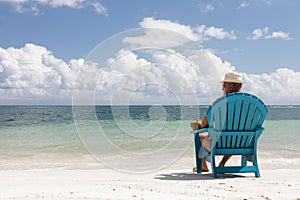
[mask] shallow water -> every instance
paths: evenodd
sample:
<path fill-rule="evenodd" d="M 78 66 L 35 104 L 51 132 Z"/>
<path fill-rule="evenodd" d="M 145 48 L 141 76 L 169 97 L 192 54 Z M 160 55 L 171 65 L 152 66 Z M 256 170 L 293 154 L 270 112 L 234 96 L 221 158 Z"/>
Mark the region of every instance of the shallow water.
<path fill-rule="evenodd" d="M 194 157 L 193 144 L 193 137 L 190 133 L 189 122 L 196 114 L 203 113 L 207 107 L 185 107 L 182 112 L 179 106 L 155 107 L 144 106 L 124 107 L 116 107 L 112 109 L 108 106 L 102 106 L 96 107 L 96 120 L 87 119 L 74 121 L 71 106 L 0 106 L 0 169 L 62 168 L 70 168 L 74 169 L 108 167 L 116 168 L 120 166 L 126 170 L 132 170 L 136 168 L 143 170 L 150 170 L 167 166 L 180 158 L 193 161 Z M 300 157 L 299 153 L 300 147 L 300 108 L 296 106 L 274 106 L 269 108 L 269 115 L 264 124 L 265 130 L 260 138 L 258 146 L 259 163 L 262 168 L 270 168 L 274 169 L 287 168 L 298 169 L 300 165 Z M 187 166 L 192 163 L 180 163 Z"/>

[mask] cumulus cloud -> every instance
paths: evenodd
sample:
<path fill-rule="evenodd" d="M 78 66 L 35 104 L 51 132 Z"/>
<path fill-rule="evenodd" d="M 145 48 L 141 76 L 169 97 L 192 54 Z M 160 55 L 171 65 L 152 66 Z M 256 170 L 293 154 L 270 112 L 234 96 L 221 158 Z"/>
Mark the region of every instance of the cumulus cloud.
<path fill-rule="evenodd" d="M 202 36 L 194 32 L 191 26 L 179 24 L 180 23 L 173 22 L 169 20 L 161 20 L 159 19 L 157 20 L 152 17 L 148 17 L 150 18 L 144 18 L 142 22 L 139 24 L 141 28 L 159 29 L 172 31 L 184 35 L 188 38 L 195 41 L 202 41 Z"/>
<path fill-rule="evenodd" d="M 144 34 L 132 37 L 124 37 L 123 41 L 128 47 L 135 48 L 146 47 L 150 48 L 154 47 L 163 49 L 172 48 L 174 48 L 183 45 L 183 44 L 195 41 L 196 37 L 192 37 L 193 35 L 186 35 L 185 36 L 184 31 L 180 32 L 171 31 L 170 29 L 162 29 L 161 27 L 157 28 L 152 28 L 148 27 L 144 32 Z M 167 34 L 168 38 L 165 38 Z"/>
<path fill-rule="evenodd" d="M 231 66 L 207 51 L 195 50 L 188 52 L 183 55 L 175 51 L 155 51 L 135 52 L 121 49 L 118 54 L 107 61 L 107 66 L 100 66 L 96 63 L 92 63 L 83 59 L 72 60 L 67 63 L 62 60 L 57 58 L 48 50 L 44 47 L 32 44 L 27 44 L 21 48 L 10 48 L 6 49 L 0 48 L 0 92 L 2 99 L 0 103 L 8 103 L 11 101 L 19 101 L 19 103 L 27 103 L 31 100 L 40 100 L 40 102 L 52 100 L 55 103 L 57 99 L 65 99 L 68 103 L 72 97 L 72 92 L 75 87 L 79 91 L 87 91 L 94 92 L 96 91 L 98 102 L 109 102 L 113 96 L 120 104 L 123 100 L 128 101 L 128 97 L 133 95 L 135 102 L 144 102 L 148 97 L 149 103 L 153 101 L 175 103 L 178 96 L 190 102 L 186 97 L 191 95 L 201 97 L 210 95 L 207 81 L 212 81 L 204 75 L 211 74 L 219 80 L 220 76 L 217 71 L 213 71 L 215 61 L 224 71 L 235 69 Z M 189 59 L 193 64 L 189 63 Z"/>
<path fill-rule="evenodd" d="M 226 31 L 222 28 L 218 28 L 211 26 L 213 27 L 207 27 L 204 25 L 202 25 L 195 28 L 195 29 L 198 34 L 202 35 L 202 38 L 206 39 L 204 40 L 209 40 L 211 38 L 215 38 L 220 40 L 224 39 L 235 40 L 237 38 L 235 34 L 234 35 L 234 31 L 229 31 L 231 32 Z"/>
<path fill-rule="evenodd" d="M 264 38 L 268 39 L 272 39 L 274 38 L 274 39 L 278 38 L 281 39 L 288 40 L 290 39 L 289 35 L 290 34 L 282 31 L 277 31 L 279 32 L 273 32 L 269 35 L 268 35 Z"/>
<path fill-rule="evenodd" d="M 160 96 L 163 96 L 165 100 L 177 96 L 191 96 L 193 95 L 199 97 L 210 96 L 209 91 L 216 82 L 219 87 L 218 81 L 221 79 L 220 74 L 221 72 L 235 69 L 228 63 L 223 62 L 209 51 L 201 50 L 189 50 L 189 52 L 183 52 L 183 54 L 175 51 L 143 51 L 143 57 L 139 57 L 136 53 L 130 52 L 124 53 L 123 50 L 118 53 L 123 55 L 117 56 L 118 60 L 111 63 L 113 63 L 110 67 L 110 71 L 120 72 L 123 75 L 113 79 L 117 81 L 117 87 L 119 88 L 118 99 L 122 96 L 130 96 L 135 90 L 141 92 L 142 90 L 142 98 L 150 94 L 156 98 Z M 218 64 L 217 68 L 215 64 Z"/>
<path fill-rule="evenodd" d="M 63 7 L 63 6 L 75 9 L 80 9 L 89 6 L 93 7 L 96 12 L 103 15 L 107 16 L 108 14 L 107 9 L 99 2 L 92 2 L 88 0 L 0 0 L 0 3 L 9 3 L 13 5 L 16 11 L 17 12 L 21 13 L 30 12 L 34 14 L 34 15 L 38 15 L 40 12 L 39 6 L 42 5 L 46 6 L 45 5 L 49 6 L 53 8 Z"/>
<path fill-rule="evenodd" d="M 257 95 L 265 100 L 267 104 L 300 104 L 300 73 L 287 68 L 280 68 L 275 71 L 269 74 L 244 74 L 247 84 L 245 85 L 245 89 L 250 92 Z"/>
<path fill-rule="evenodd" d="M 252 31 L 252 36 L 247 38 L 251 40 L 266 39 L 282 39 L 287 40 L 291 39 L 288 33 L 281 31 L 275 31 L 270 33 L 268 27 L 265 27 L 261 29 L 256 29 Z"/>
<path fill-rule="evenodd" d="M 235 40 L 236 38 L 236 34 L 235 36 L 234 31 L 230 31 L 230 32 L 226 31 L 222 28 L 211 27 L 207 27 L 204 25 L 193 27 L 187 25 L 183 25 L 176 22 L 173 22 L 169 20 L 157 20 L 151 17 L 147 18 L 143 18 L 145 19 L 139 25 L 143 28 L 162 29 L 169 30 L 174 32 L 179 33 L 185 36 L 191 40 L 196 41 L 200 43 L 204 43 L 202 42 L 213 38 L 222 40 L 223 39 Z"/>
<path fill-rule="evenodd" d="M 54 57 L 50 51 L 43 47 L 32 44 L 27 44 L 23 47 L 18 49 L 16 48 L 12 48 L 4 49 L 0 47 L 0 91 L 2 98 L 13 99 L 51 98 L 55 98 L 60 96 L 65 97 L 69 97 L 76 71 L 82 61 L 83 60 L 71 60 L 69 64 L 59 59 Z"/>
<path fill-rule="evenodd" d="M 201 44 L 206 41 L 214 39 L 223 40 L 237 40 L 237 35 L 233 30 L 229 31 L 223 29 L 225 28 L 210 26 L 209 28 L 205 25 L 200 25 L 193 27 L 168 20 L 159 19 L 155 19 L 152 17 L 142 19 L 144 20 L 140 24 L 141 28 L 160 29 L 172 31 L 183 35 L 190 40 L 196 41 Z M 278 39 L 291 40 L 290 33 L 279 31 L 275 31 L 271 32 L 268 26 L 263 28 L 255 29 L 251 32 L 251 36 L 245 38 L 249 40 L 270 39 Z M 150 38 L 151 34 L 150 32 L 146 37 L 140 37 L 139 39 L 135 38 L 137 43 L 137 40 L 144 42 L 146 42 L 145 39 Z M 164 39 L 157 42 L 163 43 L 167 43 L 169 41 Z M 178 41 L 174 41 L 172 46 L 176 46 Z M 159 35 L 152 35 L 153 37 L 159 39 Z M 182 41 L 177 44 L 182 45 Z M 154 42 L 151 38 L 149 41 Z M 244 7 L 248 4 L 244 3 Z"/>
<path fill-rule="evenodd" d="M 255 29 L 252 33 L 252 39 L 255 40 L 261 39 L 264 35 L 268 34 L 269 30 L 269 29 L 270 28 L 266 27 L 262 29 Z"/>
<path fill-rule="evenodd" d="M 109 55 L 103 64 L 86 59 L 72 59 L 68 63 L 56 57 L 47 48 L 33 44 L 27 44 L 19 49 L 11 47 L 6 49 L 0 47 L 0 104 L 15 102 L 22 104 L 33 102 L 48 103 L 71 103 L 72 95 L 78 95 L 79 100 L 93 104 L 94 99 L 87 100 L 87 95 L 92 95 L 97 103 L 110 103 L 123 104 L 134 103 L 138 104 L 145 103 L 180 104 L 190 104 L 194 103 L 207 104 L 222 94 L 219 82 L 226 72 L 233 71 L 239 72 L 238 68 L 216 56 L 212 51 L 193 46 L 189 48 L 176 48 L 181 45 L 185 45 L 182 35 L 186 34 L 199 41 L 203 42 L 205 37 L 221 39 L 232 36 L 224 34 L 224 29 L 217 30 L 211 27 L 201 27 L 201 31 L 195 28 L 174 23 L 167 20 L 156 20 L 147 17 L 140 25 L 144 28 L 164 28 L 182 33 L 169 35 L 170 31 L 163 34 L 159 31 L 146 29 L 144 34 L 127 37 L 120 41 L 138 47 L 133 49 L 122 47 L 113 55 Z M 279 68 L 274 72 L 267 74 L 243 74 L 245 80 L 244 91 L 255 94 L 260 97 L 268 104 L 299 104 L 300 94 L 300 73 L 287 68 Z M 265 37 L 269 30 L 265 28 L 255 32 L 257 38 Z M 161 48 L 138 48 L 147 45 Z"/>
<path fill-rule="evenodd" d="M 157 102 L 162 103 L 191 103 L 190 97 L 197 98 L 197 103 L 206 104 L 218 96 L 222 95 L 219 81 L 226 72 L 239 70 L 207 50 L 192 50 L 184 55 L 175 51 L 162 51 L 137 53 L 123 49 L 119 51 L 117 55 L 108 60 L 106 68 L 93 63 L 88 63 L 83 59 L 71 60 L 67 63 L 57 58 L 46 48 L 32 44 L 27 44 L 21 48 L 10 48 L 6 49 L 0 48 L 0 86 L 1 104 L 12 102 L 27 103 L 34 101 L 55 103 L 60 102 L 70 103 L 74 86 L 80 91 L 89 91 L 95 93 L 96 103 L 145 103 Z M 246 82 L 243 89 L 260 97 L 268 104 L 299 104 L 300 94 L 300 73 L 287 68 L 280 68 L 269 74 L 243 74 Z M 84 92 L 81 97 L 85 98 Z M 78 76 L 79 69 L 81 75 Z"/>

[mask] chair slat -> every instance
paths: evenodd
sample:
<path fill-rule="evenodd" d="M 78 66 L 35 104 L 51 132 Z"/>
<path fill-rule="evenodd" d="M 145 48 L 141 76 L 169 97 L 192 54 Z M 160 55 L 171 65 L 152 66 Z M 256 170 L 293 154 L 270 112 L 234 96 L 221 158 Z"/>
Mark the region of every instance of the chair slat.
<path fill-rule="evenodd" d="M 222 148 L 226 148 L 226 136 L 222 136 L 221 134 L 222 147 Z"/>
<path fill-rule="evenodd" d="M 227 125 L 226 118 L 227 114 L 226 114 L 227 112 L 226 107 L 226 103 L 224 106 L 220 106 L 219 110 L 220 114 L 220 119 L 219 117 L 220 122 L 220 126 L 222 128 L 218 130 L 226 130 L 226 123 Z"/>
<path fill-rule="evenodd" d="M 252 135 L 248 135 L 245 145 L 246 148 L 252 147 L 253 144 L 251 142 L 253 138 L 253 136 Z"/>
<path fill-rule="evenodd" d="M 231 148 L 231 144 L 232 136 L 226 136 L 226 141 L 227 143 L 226 148 Z"/>
<path fill-rule="evenodd" d="M 232 139 L 231 143 L 232 141 L 231 146 L 232 148 L 236 148 L 236 140 L 237 136 L 233 135 L 232 138 Z"/>
<path fill-rule="evenodd" d="M 244 101 L 242 103 L 241 113 L 239 127 L 238 131 L 239 130 L 245 130 L 246 117 L 248 113 L 249 105 L 249 103 Z"/>
<path fill-rule="evenodd" d="M 235 112 L 235 101 L 231 101 L 227 103 L 227 129 L 225 130 L 233 130 L 233 124 Z"/>
<path fill-rule="evenodd" d="M 259 107 L 257 107 L 253 116 L 252 124 L 251 125 L 250 130 L 253 130 L 256 129 L 259 125 L 260 127 L 259 122 L 259 121 L 261 114 L 258 108 Z"/>
<path fill-rule="evenodd" d="M 239 146 L 244 147 L 245 147 L 246 142 L 248 138 L 248 135 L 243 135 L 242 138 L 241 145 Z"/>
<path fill-rule="evenodd" d="M 241 107 L 242 109 L 242 101 L 236 101 L 235 104 L 235 113 L 233 125 L 233 129 L 234 131 L 239 130 L 240 119 L 242 110 Z"/>
<path fill-rule="evenodd" d="M 255 104 L 251 103 L 250 103 L 248 111 L 246 117 L 246 121 L 245 125 L 244 130 L 250 130 L 252 124 L 253 118 L 254 113 L 256 108 Z"/>

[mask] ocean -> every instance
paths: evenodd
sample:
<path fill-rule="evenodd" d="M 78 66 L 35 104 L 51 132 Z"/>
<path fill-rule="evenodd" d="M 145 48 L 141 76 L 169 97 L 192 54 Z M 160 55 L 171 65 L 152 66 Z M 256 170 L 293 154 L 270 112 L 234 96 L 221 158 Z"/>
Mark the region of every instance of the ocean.
<path fill-rule="evenodd" d="M 192 168 L 194 164 L 194 151 L 193 136 L 190 132 L 190 120 L 201 117 L 208 106 L 112 106 L 83 107 L 79 109 L 72 109 L 72 106 L 0 106 L 0 170 L 7 169 L 47 169 L 51 168 L 74 169 L 89 169 L 110 168 L 127 172 L 147 172 L 167 167 L 180 168 Z M 265 130 L 258 142 L 258 153 L 260 169 L 299 169 L 300 165 L 300 106 L 268 106 L 269 114 L 264 124 Z"/>

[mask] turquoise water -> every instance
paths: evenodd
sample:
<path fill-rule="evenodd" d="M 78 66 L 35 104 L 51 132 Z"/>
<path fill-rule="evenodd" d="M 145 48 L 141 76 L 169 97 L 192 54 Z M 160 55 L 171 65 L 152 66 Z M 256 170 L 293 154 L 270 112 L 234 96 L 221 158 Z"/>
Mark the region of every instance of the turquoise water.
<path fill-rule="evenodd" d="M 104 167 L 119 168 L 130 171 L 136 168 L 142 170 L 150 170 L 167 166 L 175 162 L 179 158 L 183 158 L 193 161 L 194 156 L 193 147 L 193 136 L 189 133 L 190 129 L 189 124 L 197 113 L 203 113 L 207 107 L 202 107 L 198 109 L 194 107 L 184 107 L 191 114 L 181 113 L 179 106 L 159 107 L 155 108 L 147 106 L 123 107 L 114 107 L 118 110 L 113 112 L 110 106 L 100 106 L 95 108 L 97 120 L 88 119 L 74 122 L 72 111 L 72 107 L 66 106 L 0 106 L 0 169 L 66 168 L 71 169 L 91 169 Z M 300 165 L 300 157 L 299 153 L 300 147 L 300 106 L 274 106 L 269 108 L 269 115 L 264 124 L 265 130 L 260 138 L 258 146 L 260 168 L 278 169 L 285 168 L 299 169 Z M 193 163 L 186 163 L 186 165 L 193 165 Z"/>

